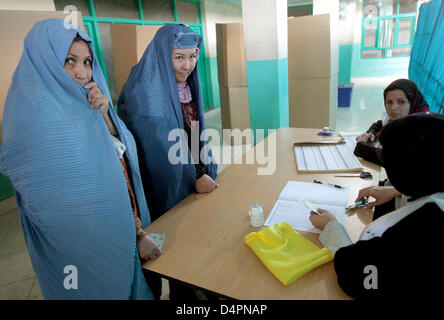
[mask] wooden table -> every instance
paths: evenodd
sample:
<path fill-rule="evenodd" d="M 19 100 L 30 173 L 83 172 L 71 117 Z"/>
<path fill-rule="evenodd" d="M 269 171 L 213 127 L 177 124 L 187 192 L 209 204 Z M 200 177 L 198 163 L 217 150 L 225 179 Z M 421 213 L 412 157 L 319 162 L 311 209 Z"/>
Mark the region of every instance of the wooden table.
<path fill-rule="evenodd" d="M 248 211 L 252 203 L 259 202 L 262 206 L 266 218 L 271 211 L 281 191 L 289 180 L 313 182 L 313 178 L 350 187 L 349 196 L 349 205 L 353 203 L 360 189 L 377 184 L 379 175 L 379 166 L 363 161 L 364 168 L 373 174 L 373 180 L 365 180 L 358 178 L 337 178 L 334 173 L 322 174 L 298 174 L 292 144 L 296 141 L 315 136 L 318 130 L 312 129 L 280 128 L 273 133 L 276 137 L 276 172 L 272 175 L 257 175 L 257 167 L 264 167 L 257 164 L 245 164 L 245 155 L 241 164 L 233 164 L 223 171 L 216 180 L 220 186 L 210 194 L 193 194 L 189 196 L 145 229 L 149 232 L 166 234 L 161 256 L 156 260 L 145 263 L 143 267 L 167 278 L 172 278 L 235 299 L 350 299 L 338 285 L 332 261 L 325 264 L 305 275 L 288 286 L 284 286 L 262 263 L 244 241 L 244 236 L 250 233 L 259 231 L 265 227 L 257 228 L 251 227 Z M 371 221 L 373 213 L 368 209 L 359 209 L 345 219 L 345 227 L 353 241 L 357 240 L 364 226 Z M 323 247 L 318 239 L 319 233 L 300 232 L 318 246 Z M 267 151 L 267 144 L 265 139 L 255 147 L 263 145 Z"/>

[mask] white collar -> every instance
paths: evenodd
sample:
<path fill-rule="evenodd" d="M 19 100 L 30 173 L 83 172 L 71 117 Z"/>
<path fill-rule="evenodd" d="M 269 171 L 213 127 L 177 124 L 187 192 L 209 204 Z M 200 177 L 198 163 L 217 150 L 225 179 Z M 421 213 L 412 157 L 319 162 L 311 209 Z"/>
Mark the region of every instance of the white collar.
<path fill-rule="evenodd" d="M 365 228 L 360 236 L 360 240 L 368 240 L 375 237 L 381 236 L 387 229 L 393 226 L 410 214 L 422 207 L 425 204 L 429 202 L 433 202 L 437 204 L 442 211 L 444 211 L 444 193 L 440 192 L 417 199 L 408 203 L 404 206 L 392 212 L 385 215 L 374 221 Z"/>

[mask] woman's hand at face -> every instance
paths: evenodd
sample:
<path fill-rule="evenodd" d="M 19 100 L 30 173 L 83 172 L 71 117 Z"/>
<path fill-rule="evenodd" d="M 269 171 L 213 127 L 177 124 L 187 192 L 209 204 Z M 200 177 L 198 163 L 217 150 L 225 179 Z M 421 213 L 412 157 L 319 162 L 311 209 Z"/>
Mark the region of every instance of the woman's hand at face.
<path fill-rule="evenodd" d="M 320 230 L 322 230 L 326 227 L 329 222 L 336 221 L 336 219 L 334 215 L 328 211 L 323 209 L 318 208 L 320 215 L 317 214 L 311 211 L 310 213 L 310 217 L 309 218 L 313 226 Z"/>
<path fill-rule="evenodd" d="M 97 109 L 102 106 L 101 112 L 102 110 L 102 115 L 106 115 L 108 110 L 109 102 L 108 98 L 102 93 L 95 82 L 90 82 L 84 86 L 86 87 L 84 88 L 89 89 L 88 95 L 88 99 L 91 104 L 92 109 Z"/>
<path fill-rule="evenodd" d="M 359 142 L 375 142 L 375 136 L 373 134 L 364 132 L 365 133 L 363 133 L 357 137 L 356 136 L 356 141 Z"/>
<path fill-rule="evenodd" d="M 197 193 L 207 193 L 211 192 L 216 188 L 219 186 L 211 177 L 206 174 L 203 175 L 203 176 L 196 180 L 196 186 L 195 186 Z"/>

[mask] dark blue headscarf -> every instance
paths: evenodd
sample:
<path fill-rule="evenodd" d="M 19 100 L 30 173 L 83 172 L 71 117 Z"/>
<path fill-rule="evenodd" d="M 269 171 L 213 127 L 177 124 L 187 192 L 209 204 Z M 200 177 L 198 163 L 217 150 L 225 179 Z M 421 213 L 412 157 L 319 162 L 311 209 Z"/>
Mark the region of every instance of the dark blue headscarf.
<path fill-rule="evenodd" d="M 192 162 L 186 139 L 169 141 L 169 134 L 175 129 L 184 129 L 182 113 L 172 59 L 173 48 L 201 48 L 201 36 L 194 32 L 186 26 L 178 24 L 169 24 L 160 28 L 137 65 L 133 67 L 127 81 L 123 87 L 118 103 L 118 109 L 119 115 L 133 134 L 137 145 L 143 184 L 152 217 L 158 217 L 189 195 L 195 190 L 196 176 L 195 166 Z M 199 74 L 196 66 L 187 81 L 191 89 L 193 100 L 196 106 L 199 120 L 199 135 L 205 128 L 204 111 Z M 217 166 L 213 158 L 207 141 L 199 141 L 199 150 L 205 148 L 201 154 L 207 155 L 205 169 L 206 173 L 214 179 L 217 174 Z M 187 164 L 171 164 L 168 157 L 169 153 L 179 143 L 183 144 L 182 149 L 186 151 Z"/>
<path fill-rule="evenodd" d="M 75 82 L 64 69 L 64 62 L 74 38 L 78 34 L 88 43 L 93 61 L 93 78 L 102 92 L 111 101 L 104 77 L 93 50 L 90 38 L 76 26 L 64 27 L 64 19 L 51 19 L 37 22 L 25 38 L 23 54 L 13 76 L 6 100 L 2 128 L 3 144 L 0 148 L 0 169 L 13 183 L 19 213 L 30 258 L 45 299 L 152 299 L 152 294 L 144 279 L 137 250 L 134 218 L 126 182 L 118 155 L 100 109 L 92 109 L 87 97 L 87 89 Z M 132 179 L 143 228 L 151 222 L 139 173 L 136 146 L 131 134 L 117 116 L 110 102 L 108 113 L 119 133 L 120 138 L 127 148 L 125 153 L 129 163 L 129 174 Z M 77 289 L 66 287 L 67 283 L 75 284 L 73 266 L 77 271 Z"/>

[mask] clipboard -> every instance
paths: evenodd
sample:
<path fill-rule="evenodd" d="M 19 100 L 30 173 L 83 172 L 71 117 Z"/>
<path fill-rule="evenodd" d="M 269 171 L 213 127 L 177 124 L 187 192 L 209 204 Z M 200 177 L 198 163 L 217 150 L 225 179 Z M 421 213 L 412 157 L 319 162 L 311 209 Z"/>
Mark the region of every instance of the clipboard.
<path fill-rule="evenodd" d="M 350 147 L 340 136 L 339 138 L 321 139 L 312 139 L 294 143 L 293 146 L 295 156 L 297 171 L 303 173 L 333 173 L 356 172 L 362 172 L 363 168 L 360 162 L 350 149 Z"/>
<path fill-rule="evenodd" d="M 346 144 L 345 140 L 341 137 L 331 137 L 327 138 L 317 138 L 296 142 L 292 145 L 294 146 L 315 145 L 327 145 Z"/>

